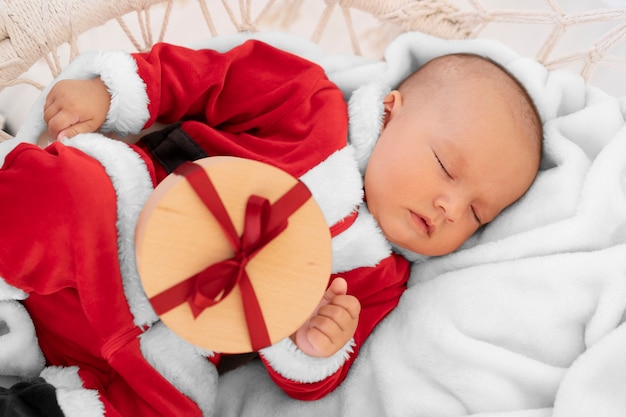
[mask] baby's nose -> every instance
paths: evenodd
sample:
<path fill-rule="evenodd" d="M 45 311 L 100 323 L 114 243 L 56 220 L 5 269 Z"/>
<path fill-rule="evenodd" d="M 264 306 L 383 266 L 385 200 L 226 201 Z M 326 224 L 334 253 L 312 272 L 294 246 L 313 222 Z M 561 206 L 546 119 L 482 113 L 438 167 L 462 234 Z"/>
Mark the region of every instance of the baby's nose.
<path fill-rule="evenodd" d="M 442 212 L 446 221 L 452 223 L 459 221 L 465 213 L 468 208 L 468 199 L 463 196 L 462 193 L 457 192 L 455 193 L 450 193 L 444 196 L 439 197 L 436 203 L 436 205 Z"/>

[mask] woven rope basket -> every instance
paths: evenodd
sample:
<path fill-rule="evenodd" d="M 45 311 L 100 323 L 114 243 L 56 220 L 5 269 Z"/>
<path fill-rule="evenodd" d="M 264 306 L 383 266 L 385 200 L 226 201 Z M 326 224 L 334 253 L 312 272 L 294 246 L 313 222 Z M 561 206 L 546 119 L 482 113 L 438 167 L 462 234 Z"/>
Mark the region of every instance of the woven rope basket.
<path fill-rule="evenodd" d="M 578 72 L 592 83 L 612 77 L 606 84 L 612 86 L 611 80 L 623 77 L 626 67 L 624 40 L 626 36 L 626 9 L 609 7 L 608 1 L 595 10 L 573 10 L 565 7 L 566 0 L 538 0 L 525 2 L 525 9 L 506 7 L 506 1 L 470 0 L 218 0 L 95 0 L 87 2 L 79 0 L 0 0 L 0 90 L 24 83 L 40 89 L 84 48 L 121 48 L 131 50 L 145 50 L 158 41 L 177 43 L 235 32 L 279 30 L 307 37 L 329 49 L 344 46 L 344 51 L 379 58 L 385 45 L 397 35 L 406 31 L 420 31 L 449 39 L 497 38 L 525 55 L 533 57 L 551 69 L 565 67 Z M 98 32 L 101 39 L 113 42 L 93 45 L 93 36 L 87 38 L 86 33 Z M 49 74 L 32 76 L 32 68 L 43 65 L 49 69 Z M 541 42 L 535 46 L 528 43 L 530 33 L 536 38 L 542 32 Z M 571 34 L 585 30 L 584 42 Z M 309 23 L 314 15 L 314 26 L 302 26 L 304 16 Z M 608 91 L 616 95 L 624 95 L 626 91 Z M 184 31 L 176 30 L 177 25 L 192 29 Z"/>

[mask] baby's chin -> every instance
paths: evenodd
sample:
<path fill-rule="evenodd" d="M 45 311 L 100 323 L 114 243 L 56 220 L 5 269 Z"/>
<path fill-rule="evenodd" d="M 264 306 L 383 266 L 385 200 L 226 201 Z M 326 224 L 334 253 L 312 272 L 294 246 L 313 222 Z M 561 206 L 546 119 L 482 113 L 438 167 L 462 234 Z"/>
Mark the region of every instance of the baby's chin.
<path fill-rule="evenodd" d="M 431 242 L 420 242 L 421 245 L 413 245 L 414 249 L 417 246 L 421 246 L 420 252 L 410 249 L 393 239 L 388 235 L 383 232 L 387 240 L 391 245 L 394 252 L 398 253 L 405 257 L 408 261 L 414 262 L 421 261 L 433 257 L 443 256 L 452 252 L 457 248 L 450 249 L 449 247 L 443 248 L 432 245 Z"/>
<path fill-rule="evenodd" d="M 412 251 L 401 245 L 395 241 L 386 233 L 381 228 L 381 231 L 387 240 L 390 244 L 392 248 L 393 252 L 397 253 L 403 256 L 403 257 L 411 262 L 418 262 L 429 258 L 432 255 L 427 255 L 419 253 Z"/>
<path fill-rule="evenodd" d="M 419 262 L 430 258 L 430 256 L 417 253 L 411 251 L 392 242 L 392 250 L 396 253 L 400 254 L 410 262 Z"/>

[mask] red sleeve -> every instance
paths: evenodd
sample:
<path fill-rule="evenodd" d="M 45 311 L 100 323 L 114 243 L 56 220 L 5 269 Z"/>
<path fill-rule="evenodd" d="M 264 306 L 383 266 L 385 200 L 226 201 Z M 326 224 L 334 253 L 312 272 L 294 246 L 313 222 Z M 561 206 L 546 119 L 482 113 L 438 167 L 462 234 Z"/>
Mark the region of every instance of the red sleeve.
<path fill-rule="evenodd" d="M 347 144 L 347 108 L 342 93 L 326 76 L 322 68 L 311 62 L 257 41 L 249 41 L 231 50 L 223 53 L 208 49 L 194 50 L 168 44 L 158 44 L 148 53 L 134 55 L 140 76 L 147 86 L 150 117 L 146 127 L 157 121 L 168 124 L 185 120 L 184 129 L 208 155 L 234 155 L 268 162 L 298 177 Z"/>
<path fill-rule="evenodd" d="M 346 377 L 352 364 L 358 355 L 360 348 L 377 324 L 381 322 L 397 305 L 402 294 L 406 288 L 406 283 L 410 273 L 410 263 L 399 255 L 395 254 L 383 260 L 378 266 L 371 268 L 360 268 L 336 275 L 345 278 L 348 282 L 348 292 L 356 296 L 361 301 L 361 312 L 358 325 L 354 337 L 355 346 L 349 357 L 335 373 L 320 381 L 313 383 L 303 383 L 286 378 L 272 368 L 266 360 L 261 356 L 272 379 L 291 397 L 301 400 L 316 400 L 322 398 L 339 386 Z"/>
<path fill-rule="evenodd" d="M 19 144 L 7 157 L 4 165 L 0 171 L 0 228 L 0 275 L 10 284 L 26 291 L 47 294 L 76 285 L 76 276 L 82 268 L 96 270 L 89 262 L 97 263 L 99 256 L 117 259 L 116 196 L 110 178 L 100 163 L 82 152 L 56 142 L 45 149 L 29 144 Z"/>

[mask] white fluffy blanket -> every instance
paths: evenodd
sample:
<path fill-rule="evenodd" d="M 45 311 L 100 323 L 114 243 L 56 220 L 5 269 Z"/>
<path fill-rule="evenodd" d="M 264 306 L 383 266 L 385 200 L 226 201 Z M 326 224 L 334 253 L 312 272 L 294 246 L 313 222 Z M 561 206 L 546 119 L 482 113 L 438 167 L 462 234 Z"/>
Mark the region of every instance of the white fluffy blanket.
<path fill-rule="evenodd" d="M 605 417 L 626 415 L 626 243 L 626 100 L 613 97 L 587 85 L 578 75 L 559 71 L 548 72 L 542 65 L 522 57 L 502 45 L 483 40 L 445 41 L 418 34 L 405 34 L 389 45 L 384 61 L 374 62 L 352 57 L 326 55 L 308 44 L 277 38 L 274 43 L 319 61 L 348 96 L 357 87 L 376 79 L 395 86 L 408 72 L 435 56 L 454 51 L 469 51 L 485 54 L 504 64 L 527 88 L 538 105 L 545 123 L 545 153 L 538 178 L 528 194 L 454 254 L 414 264 L 409 286 L 397 308 L 380 324 L 367 342 L 349 376 L 339 389 L 317 403 L 292 401 L 273 385 L 261 366 L 254 363 L 222 376 L 219 387 L 219 416 L 378 416 Z"/>

